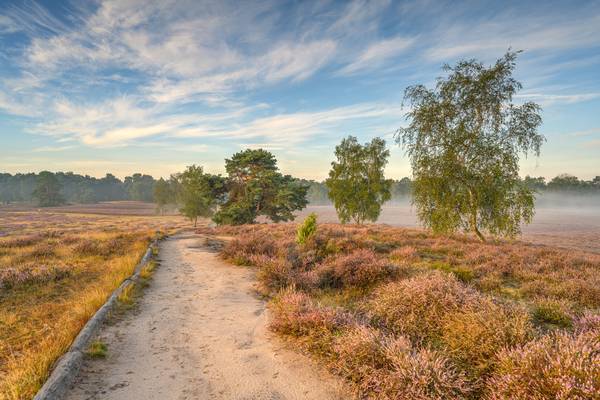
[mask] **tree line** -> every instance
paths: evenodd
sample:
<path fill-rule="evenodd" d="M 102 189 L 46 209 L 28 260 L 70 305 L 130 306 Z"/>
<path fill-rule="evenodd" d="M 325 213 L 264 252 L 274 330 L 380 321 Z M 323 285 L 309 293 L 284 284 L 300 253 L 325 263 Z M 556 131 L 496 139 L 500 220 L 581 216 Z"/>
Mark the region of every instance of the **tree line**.
<path fill-rule="evenodd" d="M 81 175 L 70 172 L 55 172 L 43 171 L 39 173 L 18 173 L 13 175 L 6 173 L 0 173 L 0 202 L 5 204 L 15 202 L 23 202 L 32 203 L 42 206 L 55 206 L 67 203 L 94 203 L 104 201 L 132 200 L 152 202 L 156 180 L 151 176 L 139 173 L 128 176 L 121 180 L 110 173 L 102 178 L 97 178 L 86 175 Z"/>

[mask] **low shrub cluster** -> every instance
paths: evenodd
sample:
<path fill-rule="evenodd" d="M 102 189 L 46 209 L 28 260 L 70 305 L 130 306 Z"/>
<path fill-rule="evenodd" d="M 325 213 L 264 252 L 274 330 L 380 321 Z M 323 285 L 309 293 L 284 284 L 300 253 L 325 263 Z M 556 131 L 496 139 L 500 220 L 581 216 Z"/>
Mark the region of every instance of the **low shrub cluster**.
<path fill-rule="evenodd" d="M 322 224 L 310 232 L 310 240 L 298 240 L 300 230 L 293 224 L 262 224 L 247 226 L 217 228 L 210 233 L 233 236 L 222 249 L 221 256 L 238 264 L 257 266 L 258 279 L 265 295 L 272 297 L 270 326 L 273 331 L 294 341 L 324 360 L 333 371 L 347 379 L 361 397 L 380 399 L 498 399 L 502 398 L 523 399 L 599 399 L 600 313 L 600 257 L 593 254 L 504 242 L 480 243 L 465 237 L 434 236 L 422 231 L 378 226 L 350 226 Z"/>
<path fill-rule="evenodd" d="M 536 399 L 600 399 L 600 331 L 589 331 L 578 334 L 571 334 L 566 332 L 554 333 L 515 348 L 502 350 L 499 355 L 498 367 L 496 373 L 488 382 L 489 398 L 493 400 L 510 398 L 515 400 Z"/>
<path fill-rule="evenodd" d="M 18 286 L 30 284 L 42 284 L 53 281 L 58 281 L 71 275 L 72 268 L 64 265 L 52 265 L 52 266 L 29 263 L 29 264 L 16 267 L 5 267 L 0 270 L 0 289 L 10 289 Z"/>

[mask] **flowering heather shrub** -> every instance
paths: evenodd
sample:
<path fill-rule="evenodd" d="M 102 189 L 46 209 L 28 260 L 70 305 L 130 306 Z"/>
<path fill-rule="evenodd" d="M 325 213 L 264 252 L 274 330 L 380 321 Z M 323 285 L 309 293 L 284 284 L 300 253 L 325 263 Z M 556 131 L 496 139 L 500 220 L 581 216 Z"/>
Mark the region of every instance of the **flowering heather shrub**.
<path fill-rule="evenodd" d="M 35 234 L 23 236 L 13 237 L 2 240 L 0 240 L 0 248 L 11 248 L 31 246 L 45 239 L 47 237 L 42 234 Z"/>
<path fill-rule="evenodd" d="M 365 249 L 359 249 L 348 254 L 329 259 L 315 268 L 319 279 L 319 286 L 326 287 L 339 288 L 352 286 L 361 287 L 367 287 L 391 275 L 394 270 L 386 260 L 376 255 L 373 251 Z"/>
<path fill-rule="evenodd" d="M 458 312 L 448 314 L 443 318 L 441 340 L 446 351 L 451 357 L 457 361 L 476 378 L 489 373 L 496 362 L 496 355 L 502 348 L 511 347 L 525 343 L 533 337 L 534 331 L 529 315 L 524 308 L 510 304 L 498 304 L 488 297 L 481 296 L 480 300 L 471 304 Z"/>
<path fill-rule="evenodd" d="M 432 271 L 409 279 L 390 283 L 376 290 L 366 307 L 367 311 L 371 312 L 375 322 L 380 323 L 397 334 L 406 335 L 416 341 L 438 339 L 442 332 L 442 326 L 441 322 L 448 313 L 454 313 L 459 311 L 470 303 L 477 300 L 477 293 L 464 285 L 451 275 L 436 271 Z"/>
<path fill-rule="evenodd" d="M 592 331 L 600 332 L 600 313 L 587 310 L 578 318 L 574 322 L 575 333 L 582 333 Z"/>
<path fill-rule="evenodd" d="M 251 261 L 250 257 L 253 255 L 260 255 L 272 257 L 276 255 L 277 249 L 274 241 L 268 236 L 263 235 L 259 233 L 249 233 L 249 234 L 235 238 L 227 243 L 221 251 L 221 255 L 232 262 L 239 265 L 251 265 Z"/>
<path fill-rule="evenodd" d="M 55 255 L 55 250 L 54 245 L 46 241 L 42 242 L 38 242 L 32 249 L 29 254 L 30 257 L 38 258 L 46 258 L 51 257 Z"/>
<path fill-rule="evenodd" d="M 320 306 L 314 303 L 308 295 L 289 288 L 282 291 L 271 303 L 272 317 L 270 323 L 270 329 L 280 334 L 298 338 L 312 351 L 318 354 L 325 355 L 330 353 L 336 333 L 351 322 L 348 316 L 333 309 Z"/>
<path fill-rule="evenodd" d="M 382 399 L 413 399 L 417 400 L 444 399 L 465 399 L 470 397 L 471 389 L 468 380 L 463 373 L 456 368 L 449 359 L 440 352 L 428 349 L 412 350 L 406 344 L 406 340 L 402 339 L 388 342 L 385 353 L 391 365 L 382 377 L 381 392 L 375 397 Z"/>
<path fill-rule="evenodd" d="M 284 260 L 263 255 L 252 255 L 249 260 L 251 264 L 259 267 L 257 274 L 257 278 L 264 290 L 265 294 L 282 289 L 293 283 L 293 279 L 290 265 Z"/>
<path fill-rule="evenodd" d="M 600 335 L 597 330 L 574 335 L 563 332 L 549 335 L 537 340 L 511 350 L 505 350 L 500 353 L 497 370 L 487 384 L 489 400 L 512 399 L 518 400 L 533 399 L 600 399 Z"/>
<path fill-rule="evenodd" d="M 373 379 L 378 373 L 378 369 L 388 368 L 389 362 L 385 353 L 385 336 L 380 332 L 373 328 L 360 325 L 357 325 L 336 338 L 334 347 L 335 359 L 334 368 L 337 373 L 346 378 L 358 386 L 360 391 L 365 393 L 379 390 L 377 380 Z M 410 347 L 410 343 L 407 341 L 406 345 Z"/>
<path fill-rule="evenodd" d="M 418 259 L 418 253 L 417 249 L 413 246 L 404 246 L 393 250 L 390 254 L 390 258 L 395 261 L 402 262 L 410 262 Z"/>
<path fill-rule="evenodd" d="M 0 269 L 0 289 L 8 289 L 29 284 L 41 284 L 52 281 L 57 281 L 63 279 L 71 274 L 71 267 L 62 265 L 56 266 L 39 265 L 32 264 L 28 265 L 25 265 L 18 268 L 11 267 L 7 267 Z"/>
<path fill-rule="evenodd" d="M 453 366 L 450 361 L 437 352 L 426 349 L 414 350 L 409 340 L 401 336 L 393 338 L 387 337 L 375 329 L 363 326 L 356 326 L 336 338 L 334 349 L 335 358 L 334 370 L 354 384 L 360 395 L 381 399 L 429 399 L 464 398 L 470 391 L 468 382 L 464 375 Z"/>

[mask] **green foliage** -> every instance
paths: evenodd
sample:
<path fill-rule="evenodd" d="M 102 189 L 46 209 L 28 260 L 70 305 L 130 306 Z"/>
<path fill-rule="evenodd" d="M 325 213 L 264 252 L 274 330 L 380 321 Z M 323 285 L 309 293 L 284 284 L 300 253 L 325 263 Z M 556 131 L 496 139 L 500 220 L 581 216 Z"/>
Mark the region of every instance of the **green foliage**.
<path fill-rule="evenodd" d="M 385 141 L 379 138 L 374 138 L 371 142 L 364 145 L 358 144 L 356 137 L 348 136 L 336 147 L 335 152 L 337 161 L 333 162 L 326 184 L 329 190 L 329 197 L 333 202 L 339 218 L 342 223 L 346 223 L 352 219 L 356 223 L 360 224 L 366 221 L 376 221 L 380 214 L 382 204 L 391 198 L 391 181 L 384 178 L 384 168 L 388 161 L 389 153 L 385 145 Z"/>
<path fill-rule="evenodd" d="M 562 327 L 571 327 L 573 323 L 571 316 L 569 315 L 568 308 L 564 303 L 558 300 L 546 299 L 538 301 L 533 310 L 533 318 L 539 323 L 553 324 Z"/>
<path fill-rule="evenodd" d="M 224 187 L 224 181 L 222 177 L 204 173 L 203 168 L 199 166 L 193 165 L 187 167 L 185 171 L 177 176 L 177 180 L 180 186 L 179 201 L 181 205 L 180 212 L 194 222 L 194 226 L 196 226 L 198 217 L 209 217 L 213 215 L 219 195 L 222 191 Z"/>
<path fill-rule="evenodd" d="M 436 232 L 450 233 L 459 229 L 470 230 L 484 241 L 481 229 L 495 235 L 514 236 L 519 233 L 521 222 L 531 222 L 534 211 L 533 191 L 519 179 L 519 155 L 532 152 L 538 156 L 544 137 L 536 132 L 541 123 L 540 106 L 529 101 L 517 106 L 511 101 L 522 85 L 512 77 L 514 71 L 517 52 L 509 52 L 489 68 L 474 60 L 459 62 L 456 66 L 443 68 L 450 74 L 444 79 L 440 78 L 434 90 L 430 90 L 421 85 L 406 88 L 405 99 L 413 108 L 407 115 L 411 124 L 398 130 L 397 139 L 407 150 L 413 169 L 413 197 L 419 219 Z"/>
<path fill-rule="evenodd" d="M 302 224 L 299 227 L 297 231 L 296 240 L 297 243 L 303 245 L 308 241 L 316 234 L 317 228 L 317 216 L 315 213 L 311 213 L 310 215 L 306 217 Z"/>
<path fill-rule="evenodd" d="M 154 201 L 157 206 L 157 212 L 164 213 L 165 206 L 171 201 L 171 194 L 169 186 L 167 182 L 162 178 L 161 178 L 154 184 L 154 188 L 153 192 L 154 196 Z"/>
<path fill-rule="evenodd" d="M 216 214 L 213 219 L 217 224 L 228 224 L 235 225 L 253 223 L 259 215 L 263 215 L 275 222 L 294 220 L 293 212 L 304 208 L 307 203 L 306 196 L 308 187 L 289 175 L 282 175 L 278 169 L 275 158 L 270 152 L 260 149 L 256 150 L 248 149 L 233 155 L 231 159 L 226 159 L 226 170 L 228 174 L 228 195 L 227 200 Z"/>
<path fill-rule="evenodd" d="M 90 357 L 95 358 L 104 358 L 106 357 L 108 352 L 108 348 L 106 344 L 99 340 L 94 340 L 89 346 L 87 353 Z"/>
<path fill-rule="evenodd" d="M 55 206 L 65 203 L 64 199 L 61 194 L 61 189 L 62 187 L 55 175 L 51 172 L 47 171 L 43 171 L 38 174 L 35 190 L 33 192 L 33 197 L 37 199 L 40 206 L 45 207 Z"/>
<path fill-rule="evenodd" d="M 125 189 L 128 194 L 130 199 L 133 200 L 151 202 L 153 199 L 154 177 L 140 173 L 136 173 L 131 176 L 125 177 L 124 183 Z"/>

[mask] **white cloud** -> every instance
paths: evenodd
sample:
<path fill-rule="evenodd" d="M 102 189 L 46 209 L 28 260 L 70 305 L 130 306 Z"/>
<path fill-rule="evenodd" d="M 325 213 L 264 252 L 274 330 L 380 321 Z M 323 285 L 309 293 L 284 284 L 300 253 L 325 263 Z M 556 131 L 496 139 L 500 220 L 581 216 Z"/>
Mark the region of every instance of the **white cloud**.
<path fill-rule="evenodd" d="M 6 34 L 13 33 L 19 31 L 19 29 L 16 23 L 10 18 L 4 15 L 0 15 L 0 35 L 2 34 Z"/>
<path fill-rule="evenodd" d="M 456 22 L 453 18 L 440 24 L 432 36 L 433 43 L 425 52 L 426 58 L 447 62 L 458 57 L 496 57 L 511 47 L 518 50 L 525 50 L 529 52 L 540 51 L 553 51 L 583 48 L 589 46 L 595 46 L 600 44 L 600 36 L 597 28 L 600 24 L 600 15 L 597 10 L 587 13 L 582 13 L 575 15 L 564 13 L 556 15 L 538 14 L 534 16 L 530 14 L 516 15 L 509 8 L 505 13 L 499 14 L 492 20 Z"/>
<path fill-rule="evenodd" d="M 600 134 L 600 128 L 593 128 L 586 130 L 573 132 L 566 134 L 566 136 L 577 137 L 583 137 L 598 134 Z"/>
<path fill-rule="evenodd" d="M 515 96 L 515 98 L 520 98 L 534 101 L 538 103 L 543 106 L 548 106 L 558 104 L 570 104 L 588 101 L 600 98 L 600 93 L 586 93 L 564 94 L 556 94 L 534 93 L 523 93 Z"/>
<path fill-rule="evenodd" d="M 364 69 L 372 69 L 378 67 L 384 62 L 389 59 L 397 56 L 412 46 L 415 42 L 415 38 L 395 37 L 389 39 L 383 40 L 372 44 L 353 61 L 341 69 L 339 73 L 346 74 L 351 74 Z"/>

